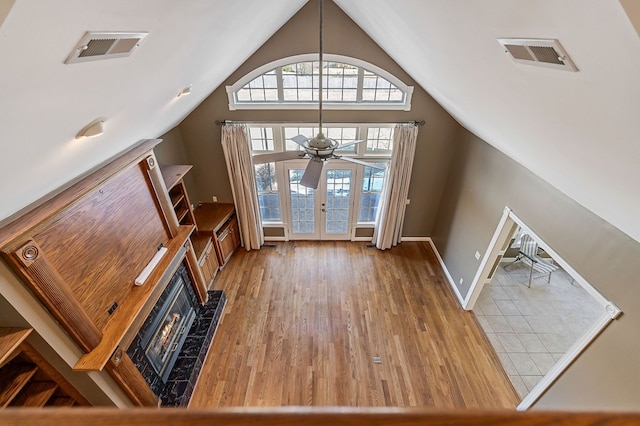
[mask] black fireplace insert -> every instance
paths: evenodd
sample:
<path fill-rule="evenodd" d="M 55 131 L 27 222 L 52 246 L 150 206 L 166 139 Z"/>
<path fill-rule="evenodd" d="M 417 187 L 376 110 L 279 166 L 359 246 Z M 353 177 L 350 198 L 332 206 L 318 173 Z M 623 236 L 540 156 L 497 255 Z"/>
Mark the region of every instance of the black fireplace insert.
<path fill-rule="evenodd" d="M 173 276 L 132 343 L 127 352 L 155 393 L 160 395 L 165 386 L 174 364 L 196 316 L 197 301 L 189 274 L 185 265 L 181 264 Z"/>

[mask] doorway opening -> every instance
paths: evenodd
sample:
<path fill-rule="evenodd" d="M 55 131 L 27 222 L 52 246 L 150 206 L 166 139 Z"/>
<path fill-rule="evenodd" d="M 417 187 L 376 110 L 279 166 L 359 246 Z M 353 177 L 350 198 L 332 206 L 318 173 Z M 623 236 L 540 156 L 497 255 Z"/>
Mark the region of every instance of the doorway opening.
<path fill-rule="evenodd" d="M 464 309 L 473 311 L 501 360 L 506 371 L 523 398 L 517 409 L 527 410 L 586 347 L 611 321 L 622 313 L 613 303 L 606 299 L 515 214 L 506 207 L 468 293 L 463 303 Z M 549 263 L 553 268 L 534 268 L 527 257 L 523 257 L 523 253 L 539 255 L 535 260 Z M 537 246 L 534 252 L 530 252 L 519 245 L 524 235 Z M 584 311 L 579 311 L 573 303 L 581 300 L 585 301 Z"/>

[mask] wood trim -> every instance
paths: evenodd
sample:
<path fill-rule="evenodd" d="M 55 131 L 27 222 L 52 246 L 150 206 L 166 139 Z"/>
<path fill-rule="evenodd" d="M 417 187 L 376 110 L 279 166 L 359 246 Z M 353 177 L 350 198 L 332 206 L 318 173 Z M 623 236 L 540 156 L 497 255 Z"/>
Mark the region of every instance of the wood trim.
<path fill-rule="evenodd" d="M 49 264 L 44 253 L 33 240 L 29 240 L 11 254 L 13 256 L 6 256 L 9 261 L 17 266 L 18 270 L 33 292 L 37 294 L 52 314 L 76 340 L 83 350 L 88 351 L 96 347 L 100 342 L 102 334 L 81 307 L 71 290 L 53 266 Z M 25 267 L 24 272 L 20 266 Z"/>
<path fill-rule="evenodd" d="M 114 380 L 137 406 L 150 407 L 158 407 L 161 402 L 148 385 L 131 359 L 124 351 L 120 351 L 120 358 L 116 361 L 112 360 L 107 363 L 106 370 Z M 124 419 L 114 424 L 126 424 L 131 423 L 132 419 L 129 415 L 128 419 Z M 88 422 L 90 424 L 95 422 Z"/>
<path fill-rule="evenodd" d="M 172 203 L 168 195 L 163 176 L 160 169 L 157 165 L 157 161 L 152 152 L 142 163 L 145 167 L 151 188 L 155 194 L 159 213 L 164 223 L 166 229 L 171 238 L 175 237 L 178 231 L 179 223 L 174 211 Z"/>
<path fill-rule="evenodd" d="M 179 183 L 188 172 L 192 169 L 193 165 L 169 165 L 161 167 L 162 174 L 166 188 L 169 190 Z"/>
<path fill-rule="evenodd" d="M 111 162 L 65 190 L 0 229 L 0 247 L 4 247 L 20 236 L 28 232 L 47 218 L 54 215 L 82 197 L 92 189 L 96 188 L 118 172 L 140 161 L 151 150 L 163 140 L 160 139 L 148 139 L 127 151 Z"/>
<path fill-rule="evenodd" d="M 195 226 L 179 226 L 178 233 L 174 239 L 170 240 L 167 246 L 168 251 L 149 276 L 145 285 L 134 288 L 130 297 L 131 302 L 118 308 L 103 331 L 103 336 L 98 345 L 80 358 L 74 367 L 74 371 L 98 371 L 102 370 L 136 319 L 143 309 L 148 299 L 153 293 L 169 265 L 180 249 L 189 238 Z"/>
<path fill-rule="evenodd" d="M 5 408 L 13 401 L 22 390 L 26 386 L 30 383 L 31 379 L 36 373 L 38 369 L 34 364 L 22 364 L 11 368 L 7 368 L 0 371 L 0 383 L 2 383 L 2 388 L 0 391 L 0 407 Z"/>
<path fill-rule="evenodd" d="M 174 258 L 167 269 L 165 271 L 161 279 L 145 303 L 143 308 L 127 331 L 125 335 L 120 342 L 119 346 L 122 348 L 128 348 L 142 326 L 155 306 L 158 300 L 170 282 L 173 276 L 186 257 L 186 252 L 181 254 L 180 253 Z"/>
<path fill-rule="evenodd" d="M 30 328 L 0 328 L 0 369 L 7 362 L 11 360 L 14 352 L 27 337 L 34 330 Z"/>
<path fill-rule="evenodd" d="M 185 246 L 187 247 L 187 251 L 186 256 L 188 268 L 194 285 L 193 286 L 198 298 L 199 302 L 203 305 L 207 299 L 207 287 L 208 283 L 206 283 L 198 262 L 193 246 L 189 240 Z"/>
<path fill-rule="evenodd" d="M 44 359 L 28 342 L 23 342 L 20 347 L 23 353 L 26 354 L 31 361 L 38 366 L 39 370 L 43 372 L 50 379 L 56 383 L 61 390 L 74 400 L 77 404 L 85 406 L 91 406 L 90 402 L 79 393 L 67 380 Z"/>
<path fill-rule="evenodd" d="M 129 409 L 101 408 L 57 408 L 33 410 L 0 410 L 0 422 L 4 425 L 18 425 L 47 426 L 51 424 L 63 424 L 67 426 L 83 426 L 89 424 L 118 424 L 206 426 L 214 424 L 223 424 L 227 426 L 244 425 L 269 426 L 282 425 L 298 425 L 302 424 L 310 426 L 330 424 L 334 426 L 353 426 L 365 424 L 372 426 L 392 425 L 419 426 L 430 424 L 445 425 L 469 425 L 487 426 L 499 424 L 526 425 L 569 424 L 573 426 L 588 425 L 627 425 L 640 423 L 640 412 L 591 412 L 587 413 L 569 412 L 534 411 L 529 412 L 474 410 L 440 411 L 424 409 L 370 408 L 353 409 L 340 407 L 273 407 L 271 408 L 227 408 L 211 410 L 189 410 L 174 408 L 153 409 L 149 408 Z"/>

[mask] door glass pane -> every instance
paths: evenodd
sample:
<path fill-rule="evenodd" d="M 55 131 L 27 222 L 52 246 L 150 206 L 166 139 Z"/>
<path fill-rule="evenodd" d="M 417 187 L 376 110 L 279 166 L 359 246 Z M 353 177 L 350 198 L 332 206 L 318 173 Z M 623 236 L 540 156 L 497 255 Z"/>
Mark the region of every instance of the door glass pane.
<path fill-rule="evenodd" d="M 327 190 L 326 197 L 326 221 L 325 230 L 327 234 L 344 234 L 348 232 L 349 226 L 349 216 L 350 194 L 352 175 L 352 170 L 334 169 L 328 169 L 326 177 L 326 186 Z"/>
<path fill-rule="evenodd" d="M 261 216 L 263 222 L 282 222 L 282 217 L 280 207 L 280 198 L 278 190 L 277 180 L 275 167 L 275 163 L 255 164 L 255 176 L 258 193 L 258 199 L 260 208 Z"/>
<path fill-rule="evenodd" d="M 292 232 L 298 234 L 307 234 L 314 233 L 314 189 L 302 186 L 299 182 L 304 172 L 304 169 L 291 169 L 289 172 L 289 181 L 291 197 L 291 210 Z"/>
<path fill-rule="evenodd" d="M 385 176 L 386 170 L 381 170 L 366 166 L 364 168 L 364 173 L 358 218 L 358 223 L 368 223 L 375 222 L 376 216 Z M 374 163 L 381 166 L 386 166 L 386 163 Z"/>

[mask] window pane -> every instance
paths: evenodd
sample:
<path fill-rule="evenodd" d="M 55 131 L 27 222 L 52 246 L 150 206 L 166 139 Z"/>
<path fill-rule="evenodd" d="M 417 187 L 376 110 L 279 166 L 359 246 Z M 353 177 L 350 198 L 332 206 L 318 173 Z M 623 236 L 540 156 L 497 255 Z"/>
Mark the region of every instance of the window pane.
<path fill-rule="evenodd" d="M 275 69 L 257 77 L 251 81 L 242 88 L 236 92 L 236 99 L 240 102 L 253 102 L 276 101 L 278 100 L 277 91 L 277 78 Z"/>
<path fill-rule="evenodd" d="M 238 102 L 246 102 L 251 101 L 250 92 L 249 90 L 245 88 L 240 88 L 236 93 L 236 97 Z"/>
<path fill-rule="evenodd" d="M 280 207 L 280 196 L 278 192 L 276 172 L 275 169 L 275 163 L 260 164 L 255 166 L 255 172 L 256 184 L 258 191 L 258 199 L 263 222 L 282 222 L 282 217 Z"/>
<path fill-rule="evenodd" d="M 355 127 L 343 127 L 341 128 L 330 128 L 325 130 L 326 135 L 331 138 L 336 140 L 341 144 L 352 141 L 356 140 L 357 130 Z M 355 153 L 356 151 L 356 145 L 352 145 L 343 149 L 339 149 L 335 152 L 344 153 L 342 154 Z"/>
<path fill-rule="evenodd" d="M 362 185 L 362 190 L 358 215 L 358 222 L 375 222 L 379 202 L 386 171 L 364 166 L 364 175 Z M 383 166 L 387 163 L 374 163 Z"/>
<path fill-rule="evenodd" d="M 267 128 L 257 127 L 250 127 L 249 132 L 251 140 L 251 145 L 252 151 L 273 151 L 274 147 L 273 132 L 271 127 Z"/>
<path fill-rule="evenodd" d="M 393 140 L 393 128 L 369 128 L 368 130 L 366 146 L 366 155 L 390 155 L 392 150 Z"/>
<path fill-rule="evenodd" d="M 400 102 L 404 101 L 404 96 L 400 90 L 394 85 L 384 78 L 367 70 L 364 70 L 363 83 L 362 100 L 365 102 Z M 396 93 L 400 91 L 400 96 Z"/>
<path fill-rule="evenodd" d="M 317 87 L 317 80 L 313 76 L 318 74 L 317 67 L 317 62 L 302 62 L 286 65 L 282 67 L 283 100 L 287 102 L 308 102 L 313 100 L 313 89 Z"/>

